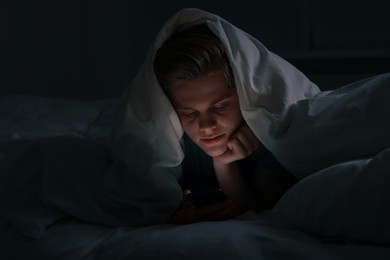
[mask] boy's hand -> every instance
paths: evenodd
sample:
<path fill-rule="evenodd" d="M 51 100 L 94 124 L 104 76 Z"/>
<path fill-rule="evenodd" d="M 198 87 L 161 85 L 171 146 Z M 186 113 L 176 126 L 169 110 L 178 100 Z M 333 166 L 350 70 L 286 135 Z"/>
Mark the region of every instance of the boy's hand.
<path fill-rule="evenodd" d="M 239 127 L 233 135 L 229 139 L 227 145 L 227 149 L 222 155 L 212 158 L 217 162 L 223 164 L 228 164 L 246 157 L 253 153 L 258 147 L 259 143 L 258 139 L 245 122 L 241 127 Z"/>
<path fill-rule="evenodd" d="M 171 220 L 174 224 L 188 224 L 197 222 L 202 221 L 213 221 L 229 219 L 235 217 L 239 212 L 236 208 L 234 203 L 229 199 L 212 205 L 199 208 L 194 207 L 191 203 L 187 198 L 186 195 L 192 191 L 188 190 L 184 190 L 182 208 L 178 210 L 172 215 Z"/>

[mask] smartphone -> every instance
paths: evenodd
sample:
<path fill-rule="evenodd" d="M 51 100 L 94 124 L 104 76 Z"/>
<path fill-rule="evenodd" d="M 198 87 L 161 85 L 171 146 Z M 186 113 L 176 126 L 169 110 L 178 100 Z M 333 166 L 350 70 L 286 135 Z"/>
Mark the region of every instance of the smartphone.
<path fill-rule="evenodd" d="M 198 208 L 217 203 L 227 199 L 226 195 L 224 193 L 221 188 L 217 188 L 215 189 L 208 189 L 196 191 L 194 191 L 186 195 L 188 199 L 194 206 Z"/>

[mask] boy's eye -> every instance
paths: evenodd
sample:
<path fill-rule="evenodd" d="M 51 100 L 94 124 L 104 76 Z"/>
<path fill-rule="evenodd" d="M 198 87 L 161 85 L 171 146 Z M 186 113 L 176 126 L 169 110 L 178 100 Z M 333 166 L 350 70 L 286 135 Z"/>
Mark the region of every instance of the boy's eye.
<path fill-rule="evenodd" d="M 186 117 L 195 117 L 197 115 L 196 111 L 191 111 L 193 112 L 182 112 L 182 115 Z"/>
<path fill-rule="evenodd" d="M 218 111 L 219 112 L 224 110 L 227 106 L 228 105 L 224 104 L 222 105 L 214 106 L 213 109 L 214 111 Z"/>

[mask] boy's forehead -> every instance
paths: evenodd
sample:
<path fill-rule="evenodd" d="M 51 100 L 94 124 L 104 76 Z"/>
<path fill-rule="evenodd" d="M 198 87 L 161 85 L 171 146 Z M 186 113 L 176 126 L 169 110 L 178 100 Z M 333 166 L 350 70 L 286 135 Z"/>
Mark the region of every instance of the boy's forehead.
<path fill-rule="evenodd" d="M 218 72 L 207 74 L 199 77 L 193 80 L 189 80 L 178 86 L 172 91 L 171 96 L 176 105 L 180 105 L 184 104 L 187 105 L 191 103 L 201 103 L 205 102 L 210 103 L 215 103 L 227 98 L 236 94 L 235 88 L 229 88 L 225 75 L 221 72 Z"/>
<path fill-rule="evenodd" d="M 198 105 L 212 105 L 216 104 L 220 102 L 229 101 L 236 98 L 237 95 L 234 89 L 228 89 L 228 91 L 223 93 L 216 93 L 213 95 L 203 95 L 199 93 L 197 94 L 199 95 L 193 95 L 177 96 L 173 99 L 175 107 L 179 109 L 182 108 L 180 109 L 192 108 Z"/>

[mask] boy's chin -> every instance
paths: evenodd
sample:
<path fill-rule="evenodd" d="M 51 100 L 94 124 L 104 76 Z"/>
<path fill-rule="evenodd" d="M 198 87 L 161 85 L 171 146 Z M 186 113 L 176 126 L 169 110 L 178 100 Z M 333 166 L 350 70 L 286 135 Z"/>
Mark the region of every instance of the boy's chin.
<path fill-rule="evenodd" d="M 221 155 L 226 152 L 227 148 L 225 147 L 221 148 L 207 149 L 202 149 L 205 153 L 211 157 L 216 157 Z"/>

